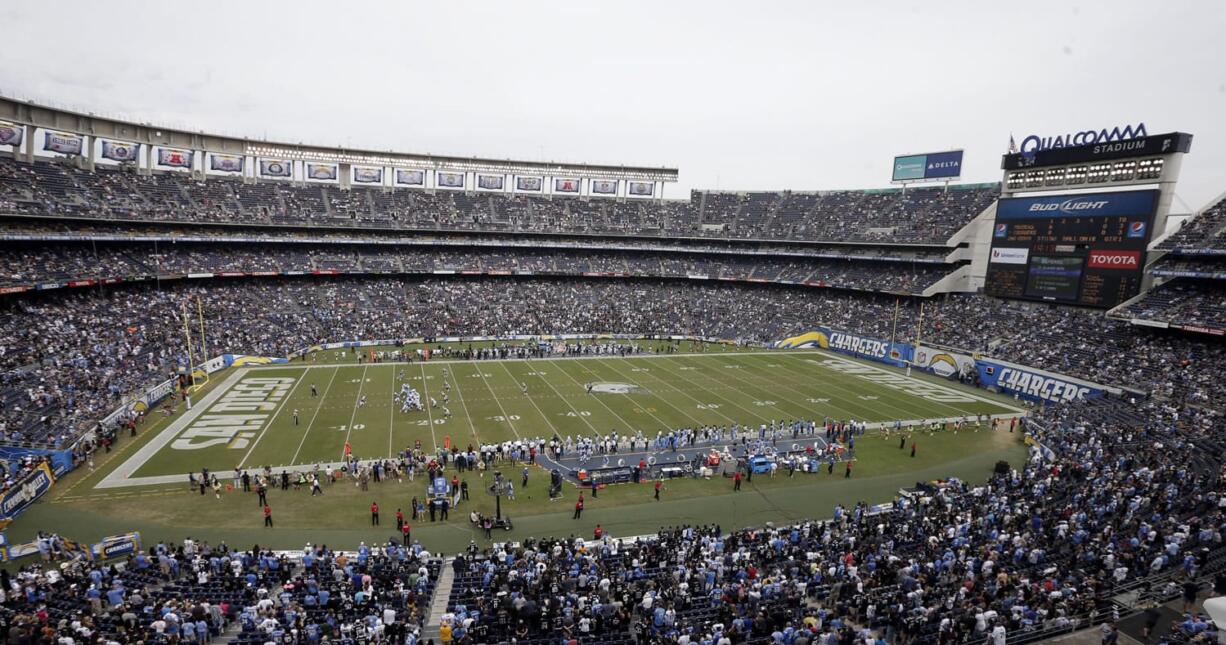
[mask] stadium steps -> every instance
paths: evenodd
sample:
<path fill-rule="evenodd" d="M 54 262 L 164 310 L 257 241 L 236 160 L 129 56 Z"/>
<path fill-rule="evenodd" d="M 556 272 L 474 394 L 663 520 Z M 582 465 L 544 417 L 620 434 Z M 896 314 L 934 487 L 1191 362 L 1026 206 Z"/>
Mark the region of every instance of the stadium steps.
<path fill-rule="evenodd" d="M 242 632 L 242 621 L 236 619 L 229 622 L 220 634 L 209 639 L 209 645 L 223 645 L 234 642 Z"/>
<path fill-rule="evenodd" d="M 440 572 L 438 581 L 434 588 L 432 600 L 419 641 L 424 642 L 428 640 L 435 642 L 441 642 L 439 629 L 442 616 L 447 613 L 448 603 L 455 580 L 455 571 L 450 560 L 445 560 Z"/>

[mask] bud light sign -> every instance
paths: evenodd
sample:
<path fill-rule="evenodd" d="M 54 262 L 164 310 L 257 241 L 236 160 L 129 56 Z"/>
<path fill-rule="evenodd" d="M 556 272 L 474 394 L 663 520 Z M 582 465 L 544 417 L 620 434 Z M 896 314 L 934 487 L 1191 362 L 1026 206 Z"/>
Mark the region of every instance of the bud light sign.
<path fill-rule="evenodd" d="M 1115 192 L 1004 199 L 998 200 L 997 219 L 1019 219 L 1065 217 L 1149 216 L 1153 212 L 1158 194 L 1156 190 Z"/>
<path fill-rule="evenodd" d="M 919 181 L 956 178 L 960 176 L 963 154 L 962 150 L 895 157 L 893 169 L 892 181 L 899 182 Z"/>

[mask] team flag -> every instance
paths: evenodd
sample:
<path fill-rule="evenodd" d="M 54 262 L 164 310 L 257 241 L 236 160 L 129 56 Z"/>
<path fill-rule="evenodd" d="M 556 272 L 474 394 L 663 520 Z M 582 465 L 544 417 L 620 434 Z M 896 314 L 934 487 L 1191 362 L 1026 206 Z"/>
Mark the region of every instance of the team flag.
<path fill-rule="evenodd" d="M 164 166 L 187 168 L 188 169 L 192 168 L 194 152 L 188 150 L 184 150 L 168 148 L 161 148 L 158 152 L 158 164 Z"/>
<path fill-rule="evenodd" d="M 81 154 L 83 147 L 83 137 L 75 134 L 52 132 L 45 132 L 44 146 L 44 150 L 72 155 L 77 155 Z"/>
<path fill-rule="evenodd" d="M 215 154 L 211 154 L 210 159 L 211 169 L 216 171 L 235 172 L 242 172 L 244 164 L 244 157 L 235 155 Z"/>
<path fill-rule="evenodd" d="M 6 122 L 0 122 L 0 145 L 20 146 L 23 140 L 24 134 L 24 127 L 14 124 Z"/>
<path fill-rule="evenodd" d="M 119 162 L 136 162 L 140 145 L 141 144 L 103 140 L 101 143 L 101 157 Z"/>

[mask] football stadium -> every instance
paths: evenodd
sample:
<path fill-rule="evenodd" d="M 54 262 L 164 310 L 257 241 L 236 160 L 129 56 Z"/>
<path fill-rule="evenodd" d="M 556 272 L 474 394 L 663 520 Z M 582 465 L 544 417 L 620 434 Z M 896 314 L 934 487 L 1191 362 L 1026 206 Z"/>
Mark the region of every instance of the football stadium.
<path fill-rule="evenodd" d="M 870 6 L 599 3 L 301 4 L 19 3 L 6 9 L 10 55 L 0 60 L 0 643 L 780 645 L 1226 642 L 1214 622 L 1226 618 L 1226 387 L 1226 199 L 1222 5 L 1210 2 L 1147 5 L 1130 1 L 1077 7 L 885 4 Z M 1027 35 L 1025 51 L 1003 45 L 1013 28 Z"/>

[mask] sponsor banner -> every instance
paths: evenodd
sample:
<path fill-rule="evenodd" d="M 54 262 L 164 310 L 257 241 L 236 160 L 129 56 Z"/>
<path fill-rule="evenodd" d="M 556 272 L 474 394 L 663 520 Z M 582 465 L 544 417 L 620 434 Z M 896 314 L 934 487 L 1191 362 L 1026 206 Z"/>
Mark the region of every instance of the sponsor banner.
<path fill-rule="evenodd" d="M 516 177 L 516 190 L 520 191 L 539 192 L 543 189 L 543 178 L 534 176 L 532 177 Z"/>
<path fill-rule="evenodd" d="M 245 159 L 243 156 L 212 153 L 210 155 L 210 168 L 215 171 L 232 172 L 243 172 Z"/>
<path fill-rule="evenodd" d="M 590 180 L 590 189 L 593 194 L 603 194 L 612 195 L 616 194 L 618 187 L 618 181 L 614 180 Z"/>
<path fill-rule="evenodd" d="M 0 295 L 3 295 L 17 293 L 21 293 L 27 291 L 32 288 L 28 286 L 5 286 L 0 288 Z"/>
<path fill-rule="evenodd" d="M 42 461 L 37 467 L 14 484 L 0 498 L 0 521 L 8 522 L 13 520 L 31 504 L 48 491 L 55 481 L 55 476 L 50 464 Z"/>
<path fill-rule="evenodd" d="M 1164 329 L 1171 327 L 1168 322 L 1149 320 L 1146 319 L 1132 318 L 1129 322 L 1133 325 L 1159 328 Z"/>
<path fill-rule="evenodd" d="M 457 172 L 436 171 L 436 186 L 452 188 L 463 188 L 465 185 L 465 174 Z"/>
<path fill-rule="evenodd" d="M 960 176 L 961 167 L 963 156 L 962 150 L 915 155 L 899 156 L 894 158 L 892 181 L 913 181 L 918 180 L 955 178 Z"/>
<path fill-rule="evenodd" d="M 935 178 L 954 178 L 960 176 L 963 153 L 963 150 L 926 154 L 925 171 L 924 178 L 928 179 Z"/>
<path fill-rule="evenodd" d="M 1030 401 L 1050 403 L 1100 397 L 1107 393 L 1122 394 L 1122 389 L 1024 366 L 997 359 L 976 358 L 969 355 L 921 346 L 917 349 L 910 344 L 894 343 L 823 328 L 818 329 L 784 339 L 773 344 L 774 348 L 822 348 L 900 367 L 911 364 L 927 371 L 947 377 L 975 372 L 978 376 L 980 386 L 1016 396 Z"/>
<path fill-rule="evenodd" d="M 1171 252 L 1174 255 L 1184 255 L 1201 256 L 1205 255 L 1212 256 L 1226 256 L 1226 249 L 1218 248 L 1175 247 Z"/>
<path fill-rule="evenodd" d="M 378 167 L 352 166 L 352 173 L 353 181 L 357 183 L 377 184 L 381 184 L 383 180 L 383 169 Z"/>
<path fill-rule="evenodd" d="M 126 534 L 106 537 L 100 542 L 90 546 L 95 558 L 105 560 L 128 556 L 141 550 L 141 538 L 138 531 Z"/>
<path fill-rule="evenodd" d="M 6 122 L 0 122 L 0 145 L 4 145 L 17 147 L 21 145 L 24 137 L 24 126 L 19 125 Z"/>
<path fill-rule="evenodd" d="M 44 141 L 43 150 L 72 155 L 80 155 L 83 149 L 83 136 L 69 133 L 62 133 L 49 131 L 44 133 Z"/>
<path fill-rule="evenodd" d="M 159 148 L 157 158 L 157 164 L 164 166 L 191 169 L 193 165 L 194 152 L 189 150 L 176 149 L 170 148 Z"/>
<path fill-rule="evenodd" d="M 999 199 L 996 216 L 998 220 L 1063 217 L 1148 216 L 1154 211 L 1158 190 L 1114 192 L 1020 198 Z"/>
<path fill-rule="evenodd" d="M 1141 267 L 1141 251 L 1131 250 L 1090 250 L 1087 267 L 1093 269 L 1128 270 L 1135 270 Z"/>
<path fill-rule="evenodd" d="M 1203 278 L 1205 279 L 1226 280 L 1226 271 L 1218 272 L 1195 271 L 1160 269 L 1155 269 L 1150 272 L 1155 276 L 1174 277 Z"/>
<path fill-rule="evenodd" d="M 292 178 L 293 166 L 292 162 L 286 160 L 272 159 L 259 159 L 259 171 L 261 176 L 271 177 Z"/>
<path fill-rule="evenodd" d="M 913 357 L 912 345 L 890 342 L 821 327 L 809 332 L 778 341 L 774 346 L 778 348 L 820 348 L 851 355 L 901 367 L 906 365 Z"/>
<path fill-rule="evenodd" d="M 338 166 L 334 164 L 320 163 L 306 163 L 305 167 L 306 171 L 306 178 L 319 181 L 335 181 L 338 176 Z"/>
<path fill-rule="evenodd" d="M 578 193 L 579 191 L 580 182 L 578 179 L 566 178 L 554 178 L 554 192 L 561 193 Z"/>
<path fill-rule="evenodd" d="M 479 189 L 492 190 L 503 190 L 505 178 L 501 175 L 493 175 L 477 174 L 477 186 Z"/>
<path fill-rule="evenodd" d="M 1113 388 L 1071 377 L 993 359 L 978 358 L 976 362 L 981 387 L 990 388 L 1028 400 L 1047 404 L 1102 397 L 1106 392 L 1121 393 L 1120 388 Z"/>
<path fill-rule="evenodd" d="M 140 144 L 106 140 L 101 141 L 101 157 L 119 162 L 137 162 Z"/>
<path fill-rule="evenodd" d="M 229 172 L 242 172 L 244 167 L 245 158 L 243 156 L 214 153 L 209 153 L 210 169 L 214 171 Z"/>
<path fill-rule="evenodd" d="M 1226 336 L 1226 329 L 1215 328 L 1193 325 L 1171 325 L 1171 327 L 1185 331 L 1219 337 Z"/>
<path fill-rule="evenodd" d="M 922 179 L 924 174 L 924 170 L 926 158 L 924 154 L 911 156 L 895 157 L 893 168 L 892 181 L 900 181 Z"/>
<path fill-rule="evenodd" d="M 976 369 L 976 361 L 972 356 L 920 345 L 914 349 L 913 365 L 919 368 L 946 378 L 974 373 Z"/>
<path fill-rule="evenodd" d="M 397 185 L 412 186 L 425 186 L 425 171 L 412 169 L 396 169 L 394 175 L 394 182 Z"/>
<path fill-rule="evenodd" d="M 74 468 L 72 449 L 63 449 L 59 450 L 40 448 L 31 448 L 11 446 L 0 446 L 0 460 L 6 464 L 9 472 L 14 472 L 20 469 L 20 462 L 29 457 L 40 459 L 45 457 L 50 460 L 53 474 L 57 479 Z"/>
<path fill-rule="evenodd" d="M 1021 248 L 997 247 L 991 249 L 990 262 L 1002 264 L 1015 264 L 1024 265 L 1028 260 L 1029 248 Z"/>
<path fill-rule="evenodd" d="M 1126 124 L 1123 128 L 1114 127 L 1110 130 L 1103 128 L 1096 130 L 1086 130 L 1075 133 L 1069 133 L 1045 137 L 1034 134 L 1029 135 L 1022 140 L 1020 147 L 1020 154 L 1033 154 L 1040 151 L 1067 147 L 1091 145 L 1102 142 L 1106 143 L 1144 138 L 1148 136 L 1145 124 L 1139 123 L 1134 127 Z"/>
<path fill-rule="evenodd" d="M 649 197 L 654 196 L 654 183 L 650 182 L 640 182 L 630 181 L 628 184 L 628 194 L 632 196 Z"/>
<path fill-rule="evenodd" d="M 1023 151 L 1003 156 L 1002 168 L 1012 170 L 1157 155 L 1166 155 L 1189 152 L 1192 135 L 1178 132 L 1149 136 L 1134 129 L 1131 138 L 1117 136 L 1109 130 L 1086 131 L 1062 138 L 1063 147 L 1049 146 L 1042 149 L 1030 143 L 1036 139 L 1042 143 L 1041 137 L 1023 139 Z M 1125 135 L 1122 130 L 1117 134 Z"/>
<path fill-rule="evenodd" d="M 135 553 L 141 549 L 141 539 L 139 533 L 132 533 L 106 537 L 100 542 L 92 544 L 81 543 L 65 538 L 61 538 L 61 547 L 64 552 L 82 557 L 88 560 L 100 559 L 104 560 L 122 557 Z M 10 545 L 0 535 L 0 555 L 4 561 L 10 561 L 29 556 L 39 555 L 38 541 Z"/>

